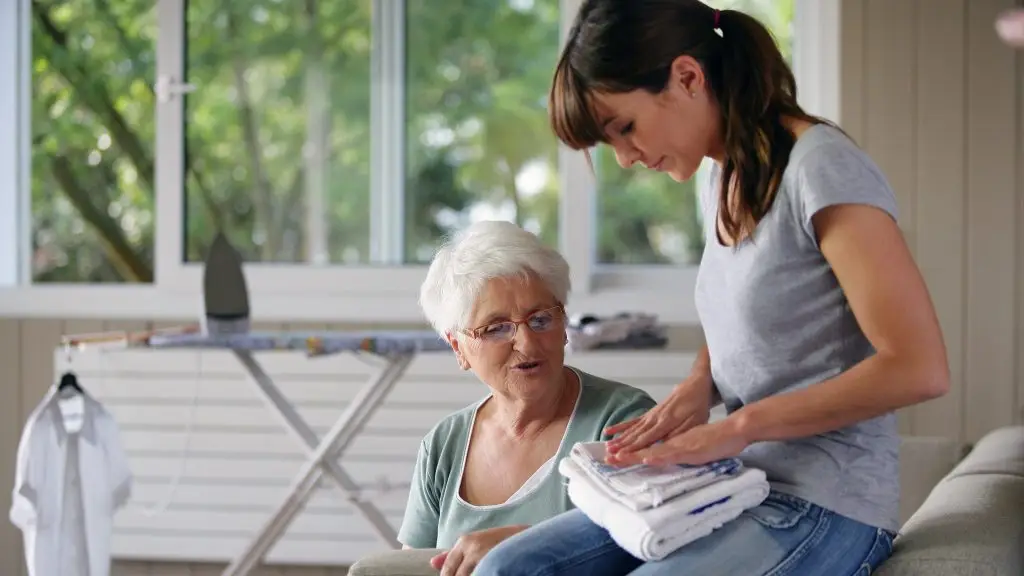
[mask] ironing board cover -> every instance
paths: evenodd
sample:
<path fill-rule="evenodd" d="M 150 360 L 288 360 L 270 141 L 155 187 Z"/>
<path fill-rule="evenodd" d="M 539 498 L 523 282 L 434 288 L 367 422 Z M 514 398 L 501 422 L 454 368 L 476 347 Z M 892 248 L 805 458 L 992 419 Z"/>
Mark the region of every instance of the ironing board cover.
<path fill-rule="evenodd" d="M 150 348 L 187 348 L 232 349 L 253 351 L 300 350 L 312 355 L 335 354 L 345 352 L 369 352 L 379 354 L 450 351 L 449 344 L 432 331 L 301 332 L 256 332 L 236 334 L 209 334 L 197 333 L 154 335 L 147 340 Z"/>

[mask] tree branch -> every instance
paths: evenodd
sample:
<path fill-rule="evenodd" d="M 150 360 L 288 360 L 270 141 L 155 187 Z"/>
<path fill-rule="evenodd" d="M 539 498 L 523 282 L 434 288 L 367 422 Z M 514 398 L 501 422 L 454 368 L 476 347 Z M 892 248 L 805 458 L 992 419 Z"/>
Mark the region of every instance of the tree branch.
<path fill-rule="evenodd" d="M 212 237 L 225 230 L 225 218 L 224 214 L 229 212 L 216 201 L 205 182 L 202 174 L 194 168 L 193 159 L 195 155 L 191 148 L 196 148 L 201 146 L 196 146 L 194 142 L 190 142 L 190 145 L 185 147 L 185 156 L 184 160 L 186 175 L 191 174 L 193 183 L 199 192 L 203 203 L 210 217 L 214 227 Z"/>
<path fill-rule="evenodd" d="M 110 131 L 112 139 L 129 158 L 139 176 L 148 186 L 148 191 L 151 196 L 155 189 L 155 178 L 152 159 L 126 121 L 116 109 L 111 98 L 101 84 L 95 84 L 94 79 L 103 77 L 87 70 L 84 62 L 74 59 L 68 47 L 67 34 L 56 26 L 45 7 L 33 0 L 32 9 L 38 23 L 56 47 L 63 52 L 62 57 L 50 59 L 58 73 L 79 93 L 85 106 L 101 119 Z M 211 194 L 202 174 L 195 170 L 192 161 L 193 153 L 186 153 L 185 170 L 192 174 L 194 184 L 199 192 L 217 230 L 223 230 L 224 222 L 223 210 Z M 197 143 L 193 141 L 191 148 L 198 148 Z M 126 37 L 119 27 L 119 35 Z"/>
<path fill-rule="evenodd" d="M 303 196 L 303 189 L 304 170 L 300 167 L 295 170 L 292 180 L 280 209 L 275 215 L 274 228 L 279 231 L 278 238 L 283 241 L 284 231 L 290 223 L 297 222 L 299 230 L 304 230 L 302 215 L 305 204 Z M 292 255 L 297 258 L 302 256 L 302 252 Z M 303 236 L 308 233 L 304 231 Z"/>
<path fill-rule="evenodd" d="M 238 112 L 246 147 L 248 152 L 255 185 L 254 204 L 257 211 L 257 223 L 263 226 L 266 237 L 261 252 L 263 261 L 271 260 L 275 255 L 277 247 L 272 236 L 273 202 L 270 184 L 264 171 L 258 126 L 245 75 L 248 65 L 242 56 L 240 49 L 236 49 L 232 61 L 236 89 L 239 101 Z M 232 10 L 228 9 L 226 13 L 227 27 L 227 36 L 236 43 L 239 39 L 236 19 Z"/>
<path fill-rule="evenodd" d="M 141 282 L 153 282 L 153 268 L 140 258 L 125 236 L 119 224 L 106 213 L 95 208 L 90 199 L 90 193 L 77 181 L 70 163 L 64 155 L 54 155 L 49 158 L 52 173 L 70 201 L 89 225 L 98 232 L 113 265 L 125 279 Z"/>
<path fill-rule="evenodd" d="M 192 175 L 192 184 L 197 190 L 215 228 L 214 233 L 224 231 L 224 211 L 214 198 L 204 180 L 203 176 L 195 169 L 192 161 L 196 154 L 191 149 L 202 150 L 202 143 L 198 142 L 193 137 L 186 149 L 184 164 L 186 173 Z M 108 0 L 93 0 L 100 12 L 115 32 L 123 51 L 130 55 L 142 54 L 148 48 L 130 38 L 115 16 Z M 155 96 L 155 87 L 137 74 L 136 77 L 142 80 L 150 94 Z M 139 62 L 136 58 L 132 57 L 132 62 Z"/>
<path fill-rule="evenodd" d="M 505 168 L 505 183 L 507 198 L 512 201 L 515 214 L 515 224 L 522 227 L 524 218 L 522 200 L 519 195 L 515 177 L 519 170 L 519 166 L 513 167 L 506 157 L 503 163 Z"/>
<path fill-rule="evenodd" d="M 113 28 L 123 51 L 128 55 L 132 62 L 137 64 L 139 61 L 136 55 L 141 54 L 147 50 L 147 47 L 129 37 L 125 30 L 120 24 L 115 15 L 110 7 L 108 0 L 93 0 L 97 8 L 109 25 Z M 151 95 L 155 95 L 155 90 L 153 85 L 144 81 L 144 84 Z M 136 74 L 136 78 L 145 80 L 144 76 Z"/>
<path fill-rule="evenodd" d="M 112 140 L 128 155 L 135 167 L 139 177 L 147 184 L 151 195 L 155 188 L 153 162 L 137 135 L 129 128 L 128 123 L 113 105 L 113 100 L 102 83 L 94 82 L 94 78 L 101 78 L 101 75 L 87 73 L 81 61 L 74 60 L 72 52 L 68 48 L 66 33 L 58 28 L 50 17 L 46 8 L 32 0 L 32 11 L 42 29 L 63 54 L 55 54 L 56 58 L 51 58 L 51 63 L 70 85 L 75 87 L 84 102 L 105 123 L 111 134 Z"/>

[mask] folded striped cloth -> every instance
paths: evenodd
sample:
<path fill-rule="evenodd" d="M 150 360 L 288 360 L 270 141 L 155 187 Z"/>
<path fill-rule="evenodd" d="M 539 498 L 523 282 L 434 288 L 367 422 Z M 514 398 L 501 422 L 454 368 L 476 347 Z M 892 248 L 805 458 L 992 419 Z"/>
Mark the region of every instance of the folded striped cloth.
<path fill-rule="evenodd" d="M 738 473 L 742 467 L 741 461 L 735 458 L 726 459 L 702 465 L 692 465 L 678 464 L 655 466 L 641 464 L 623 467 L 612 466 L 604 461 L 606 450 L 604 442 L 575 443 L 570 452 L 570 457 L 594 482 L 607 488 L 608 493 L 628 508 L 638 511 L 658 506 L 679 495 L 696 490 Z"/>
<path fill-rule="evenodd" d="M 724 524 L 737 518 L 743 511 L 761 504 L 770 491 L 763 470 L 749 468 L 741 469 L 733 474 L 721 476 L 716 481 L 697 489 L 676 496 L 657 506 L 638 511 L 627 507 L 607 486 L 594 481 L 594 476 L 586 471 L 571 458 L 562 458 L 559 464 L 559 472 L 568 479 L 568 496 L 577 508 L 596 524 L 604 528 L 618 545 L 635 557 L 644 561 L 654 561 L 662 559 L 683 546 L 710 534 Z"/>

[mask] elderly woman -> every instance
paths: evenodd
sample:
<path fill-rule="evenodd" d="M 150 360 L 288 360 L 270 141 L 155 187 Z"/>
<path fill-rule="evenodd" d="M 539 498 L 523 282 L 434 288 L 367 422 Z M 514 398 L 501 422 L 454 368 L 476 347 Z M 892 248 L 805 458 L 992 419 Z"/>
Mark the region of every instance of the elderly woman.
<path fill-rule="evenodd" d="M 405 548 L 444 548 L 430 563 L 443 575 L 470 573 L 480 558 L 494 545 L 534 524 L 573 508 L 556 467 L 575 443 L 605 439 L 602 432 L 610 426 L 637 417 L 656 404 L 644 391 L 597 377 L 563 364 L 566 339 L 564 308 L 570 284 L 567 263 L 559 253 L 543 245 L 534 235 L 508 222 L 488 221 L 474 224 L 436 254 L 421 290 L 420 303 L 432 326 L 450 343 L 460 368 L 472 371 L 489 388 L 485 398 L 446 417 L 428 432 L 420 444 L 405 515 L 398 537 Z"/>

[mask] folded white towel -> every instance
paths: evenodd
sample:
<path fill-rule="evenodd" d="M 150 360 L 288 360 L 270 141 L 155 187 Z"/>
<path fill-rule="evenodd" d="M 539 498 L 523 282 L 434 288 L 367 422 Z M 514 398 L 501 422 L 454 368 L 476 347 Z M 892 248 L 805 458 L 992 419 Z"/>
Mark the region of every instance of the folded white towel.
<path fill-rule="evenodd" d="M 709 485 L 676 497 L 657 507 L 636 511 L 622 504 L 606 486 L 598 485 L 572 458 L 563 458 L 559 464 L 559 472 L 568 479 L 568 495 L 576 507 L 598 525 L 606 529 L 613 540 L 626 551 L 643 561 L 660 560 L 686 544 L 705 536 L 738 516 L 745 510 L 760 504 L 768 495 L 769 487 L 763 471 L 756 469 L 746 469 L 736 475 L 723 477 Z"/>
<path fill-rule="evenodd" d="M 618 467 L 605 463 L 606 446 L 604 442 L 575 443 L 569 455 L 596 483 L 606 485 L 617 500 L 635 511 L 658 506 L 676 496 L 708 485 L 741 469 L 743 464 L 737 459 L 727 459 L 698 466 L 677 464 L 661 466 L 638 465 Z"/>

